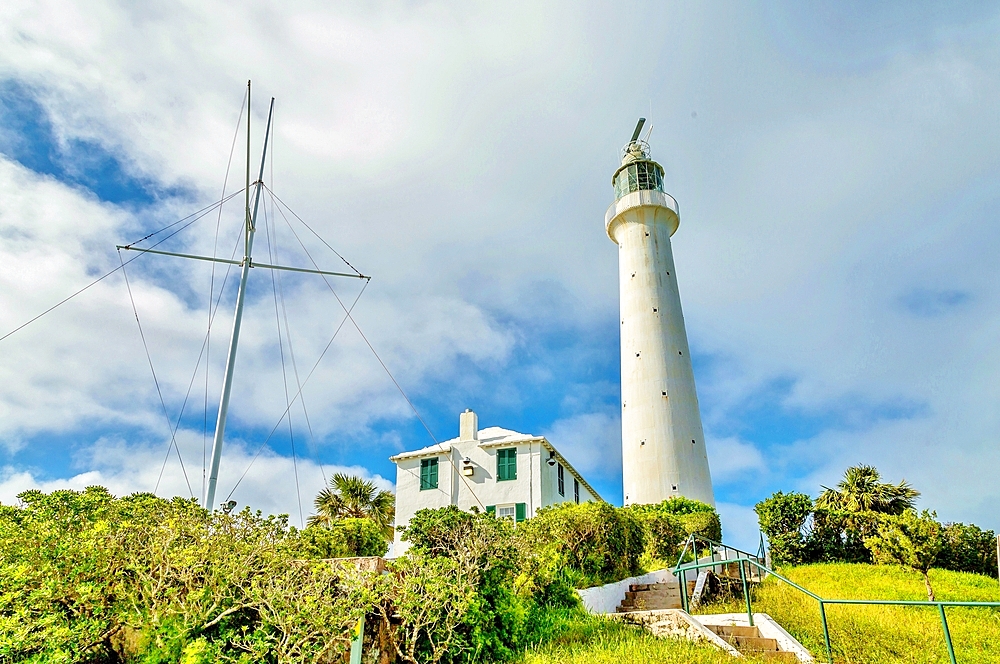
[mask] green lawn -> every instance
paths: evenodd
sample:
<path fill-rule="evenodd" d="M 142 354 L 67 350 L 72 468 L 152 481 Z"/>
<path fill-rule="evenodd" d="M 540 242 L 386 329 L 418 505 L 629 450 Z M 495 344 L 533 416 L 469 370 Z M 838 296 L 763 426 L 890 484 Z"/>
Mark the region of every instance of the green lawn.
<path fill-rule="evenodd" d="M 727 654 L 707 645 L 698 645 L 684 640 L 654 637 L 642 629 L 625 625 L 610 619 L 586 615 L 583 611 L 567 612 L 560 614 L 543 643 L 525 653 L 519 664 L 729 664 L 735 660 Z M 740 660 L 752 664 L 764 661 L 754 658 Z"/>
<path fill-rule="evenodd" d="M 938 612 L 935 608 L 827 606 L 827 615 L 835 661 L 852 664 L 871 663 L 945 663 L 949 661 Z M 898 567 L 846 564 L 822 564 L 783 568 L 781 574 L 824 598 L 927 600 L 921 575 Z M 822 661 L 826 661 L 818 602 L 771 577 L 755 592 L 754 611 L 769 614 Z M 946 611 L 958 663 L 1000 662 L 1000 610 L 952 608 Z M 985 576 L 932 569 L 930 577 L 937 599 L 947 601 L 1000 601 L 1000 584 L 994 579 Z M 738 612 L 746 609 L 741 600 L 704 606 L 701 613 Z"/>

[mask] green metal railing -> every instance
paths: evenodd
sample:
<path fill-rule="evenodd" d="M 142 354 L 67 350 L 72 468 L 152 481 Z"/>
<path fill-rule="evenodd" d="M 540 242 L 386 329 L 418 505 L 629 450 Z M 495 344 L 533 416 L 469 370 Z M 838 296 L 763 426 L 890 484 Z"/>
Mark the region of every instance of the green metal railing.
<path fill-rule="evenodd" d="M 750 626 L 753 626 L 753 614 L 746 567 L 755 566 L 762 575 L 772 576 L 814 599 L 818 601 L 828 663 L 833 664 L 832 648 L 825 606 L 834 604 L 853 605 L 881 605 L 937 607 L 951 664 L 957 664 L 954 648 L 944 607 L 1000 608 L 1000 602 L 913 601 L 899 600 L 860 600 L 823 598 L 773 571 L 759 561 L 755 555 L 747 554 L 735 559 L 726 559 L 725 563 L 738 563 L 743 592 Z M 720 566 L 719 562 L 714 560 L 709 562 L 698 563 L 696 558 L 694 562 L 686 564 L 679 562 L 672 572 L 678 579 L 681 593 L 682 605 L 686 612 L 689 608 L 685 573 L 690 570 L 697 570 Z M 724 546 L 701 537 L 697 538 L 711 546 Z"/>

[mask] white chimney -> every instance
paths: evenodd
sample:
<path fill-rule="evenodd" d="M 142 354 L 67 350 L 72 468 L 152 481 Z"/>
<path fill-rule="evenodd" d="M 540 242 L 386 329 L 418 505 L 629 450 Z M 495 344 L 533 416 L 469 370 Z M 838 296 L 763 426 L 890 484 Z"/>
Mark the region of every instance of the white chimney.
<path fill-rule="evenodd" d="M 470 409 L 466 409 L 460 416 L 460 441 L 478 440 L 478 415 Z"/>

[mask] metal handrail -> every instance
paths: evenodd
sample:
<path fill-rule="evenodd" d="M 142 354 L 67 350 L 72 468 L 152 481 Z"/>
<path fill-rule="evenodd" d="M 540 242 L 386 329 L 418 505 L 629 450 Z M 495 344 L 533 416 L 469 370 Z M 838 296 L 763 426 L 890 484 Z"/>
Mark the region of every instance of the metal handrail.
<path fill-rule="evenodd" d="M 745 565 L 751 565 L 757 567 L 759 571 L 772 576 L 818 601 L 827 655 L 829 664 L 834 663 L 826 612 L 826 604 L 865 605 L 891 605 L 937 607 L 940 617 L 951 664 L 957 664 L 957 662 L 944 608 L 946 607 L 1000 608 L 1000 602 L 915 601 L 911 600 L 871 600 L 829 599 L 821 597 L 775 572 L 749 556 L 726 562 L 738 562 L 740 566 L 740 573 L 750 627 L 754 625 L 752 607 L 746 576 Z M 673 570 L 673 574 L 678 577 L 683 608 L 688 611 L 687 587 L 681 574 L 690 570 L 716 566 L 715 562 L 700 563 L 696 562 L 685 565 L 680 564 Z"/>
<path fill-rule="evenodd" d="M 699 558 L 697 545 L 699 541 L 708 545 L 709 552 L 713 561 L 715 560 L 715 556 L 716 548 L 720 548 L 725 552 L 731 551 L 739 555 L 741 555 L 761 561 L 765 560 L 765 557 L 759 554 L 753 554 L 694 533 L 692 533 L 686 540 L 682 549 L 679 555 L 675 570 L 683 564 L 684 555 L 688 552 L 689 548 L 693 548 L 693 553 L 696 563 Z M 728 552 L 724 561 L 729 562 Z"/>

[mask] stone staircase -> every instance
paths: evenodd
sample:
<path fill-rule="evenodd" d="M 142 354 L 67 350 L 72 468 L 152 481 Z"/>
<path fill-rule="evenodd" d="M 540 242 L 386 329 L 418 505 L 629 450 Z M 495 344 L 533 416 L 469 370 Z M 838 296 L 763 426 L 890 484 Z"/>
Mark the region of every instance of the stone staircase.
<path fill-rule="evenodd" d="M 781 650 L 776 639 L 762 637 L 759 628 L 755 626 L 721 625 L 705 624 L 706 627 L 742 653 L 751 654 L 774 661 L 799 662 L 800 660 L 794 653 Z"/>
<path fill-rule="evenodd" d="M 664 609 L 681 609 L 680 585 L 676 582 L 670 583 L 631 584 L 623 599 L 616 609 L 618 613 Z M 688 595 L 691 596 L 695 589 L 696 581 L 688 581 Z"/>

